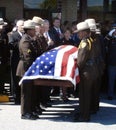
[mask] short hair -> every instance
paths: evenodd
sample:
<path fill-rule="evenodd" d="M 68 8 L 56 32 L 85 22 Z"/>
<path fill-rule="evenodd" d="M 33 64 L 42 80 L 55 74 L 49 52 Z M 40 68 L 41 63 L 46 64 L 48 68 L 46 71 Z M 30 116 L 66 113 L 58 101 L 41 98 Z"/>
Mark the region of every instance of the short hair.
<path fill-rule="evenodd" d="M 54 17 L 53 19 L 53 23 L 55 20 L 61 20 L 57 17 Z"/>

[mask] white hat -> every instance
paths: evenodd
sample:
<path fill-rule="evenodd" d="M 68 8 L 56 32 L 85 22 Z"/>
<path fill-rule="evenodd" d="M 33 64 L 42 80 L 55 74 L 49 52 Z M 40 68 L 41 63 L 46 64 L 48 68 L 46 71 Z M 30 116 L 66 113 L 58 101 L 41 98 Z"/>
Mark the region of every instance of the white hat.
<path fill-rule="evenodd" d="M 4 22 L 3 18 L 0 18 L 0 25 L 4 26 L 7 25 L 7 22 Z"/>
<path fill-rule="evenodd" d="M 89 18 L 91 19 L 86 19 L 85 22 L 87 22 L 90 28 L 90 30 L 96 30 L 97 26 L 96 28 L 96 24 L 95 19 Z"/>
<path fill-rule="evenodd" d="M 115 29 L 113 29 L 107 34 L 110 36 L 112 36 L 115 31 Z"/>
<path fill-rule="evenodd" d="M 77 30 L 73 31 L 75 32 L 84 31 L 82 30 L 90 29 L 88 23 L 86 22 L 82 22 L 78 23 L 76 27 L 77 27 Z"/>
<path fill-rule="evenodd" d="M 37 16 L 34 16 L 32 20 L 34 22 L 38 25 L 43 25 L 44 20 L 41 18 Z"/>
<path fill-rule="evenodd" d="M 31 20 L 26 20 L 24 23 L 24 24 L 23 28 L 26 29 L 35 29 L 35 23 Z"/>

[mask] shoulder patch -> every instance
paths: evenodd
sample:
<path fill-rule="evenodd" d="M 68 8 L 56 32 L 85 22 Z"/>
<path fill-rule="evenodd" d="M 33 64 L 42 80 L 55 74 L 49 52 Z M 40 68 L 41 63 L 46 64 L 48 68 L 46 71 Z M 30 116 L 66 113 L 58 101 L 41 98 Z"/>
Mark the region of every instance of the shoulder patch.
<path fill-rule="evenodd" d="M 86 42 L 82 42 L 80 46 L 80 48 L 84 48 L 87 44 Z"/>
<path fill-rule="evenodd" d="M 29 49 L 28 48 L 27 53 L 31 53 L 31 50 Z"/>

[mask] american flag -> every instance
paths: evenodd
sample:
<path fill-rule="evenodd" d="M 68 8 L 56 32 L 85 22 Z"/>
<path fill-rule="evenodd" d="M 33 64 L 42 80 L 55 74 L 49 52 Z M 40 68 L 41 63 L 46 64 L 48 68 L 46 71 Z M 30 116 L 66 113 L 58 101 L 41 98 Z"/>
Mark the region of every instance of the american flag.
<path fill-rule="evenodd" d="M 21 80 L 20 79 L 19 85 L 23 82 L 27 80 L 42 79 L 48 79 L 63 80 L 67 80 L 71 82 L 75 87 L 78 82 L 79 82 L 79 73 L 77 65 L 77 62 L 78 48 L 71 45 L 62 45 L 60 46 L 55 48 L 50 50 L 50 51 L 44 53 L 40 56 L 36 58 L 36 59 L 25 73 Z"/>

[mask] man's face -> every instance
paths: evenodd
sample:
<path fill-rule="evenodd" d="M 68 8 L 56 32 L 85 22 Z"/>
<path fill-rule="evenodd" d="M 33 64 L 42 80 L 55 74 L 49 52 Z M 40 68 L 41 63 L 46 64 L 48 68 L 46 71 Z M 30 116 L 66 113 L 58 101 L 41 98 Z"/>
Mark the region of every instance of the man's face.
<path fill-rule="evenodd" d="M 44 26 L 43 24 L 45 31 L 47 31 L 49 30 L 49 23 L 47 21 L 45 24 L 44 22 Z"/>
<path fill-rule="evenodd" d="M 23 32 L 24 32 L 24 31 L 23 27 L 24 23 L 22 20 L 17 27 L 18 31 Z"/>
<path fill-rule="evenodd" d="M 41 27 L 40 26 L 36 26 L 35 28 L 36 34 L 39 34 L 41 29 Z"/>
<path fill-rule="evenodd" d="M 83 31 L 79 31 L 77 34 L 80 40 L 83 39 L 84 34 Z"/>
<path fill-rule="evenodd" d="M 35 29 L 30 29 L 28 32 L 28 34 L 32 37 L 36 36 L 35 35 Z"/>
<path fill-rule="evenodd" d="M 55 27 L 59 28 L 60 26 L 60 20 L 56 19 L 53 24 L 54 24 Z"/>
<path fill-rule="evenodd" d="M 40 25 L 36 26 L 35 30 L 36 28 L 36 34 L 42 34 L 46 31 L 45 30 L 44 26 L 43 26 Z"/>
<path fill-rule="evenodd" d="M 40 31 L 40 32 L 42 35 L 45 31 L 45 29 L 43 25 L 42 24 Z"/>

